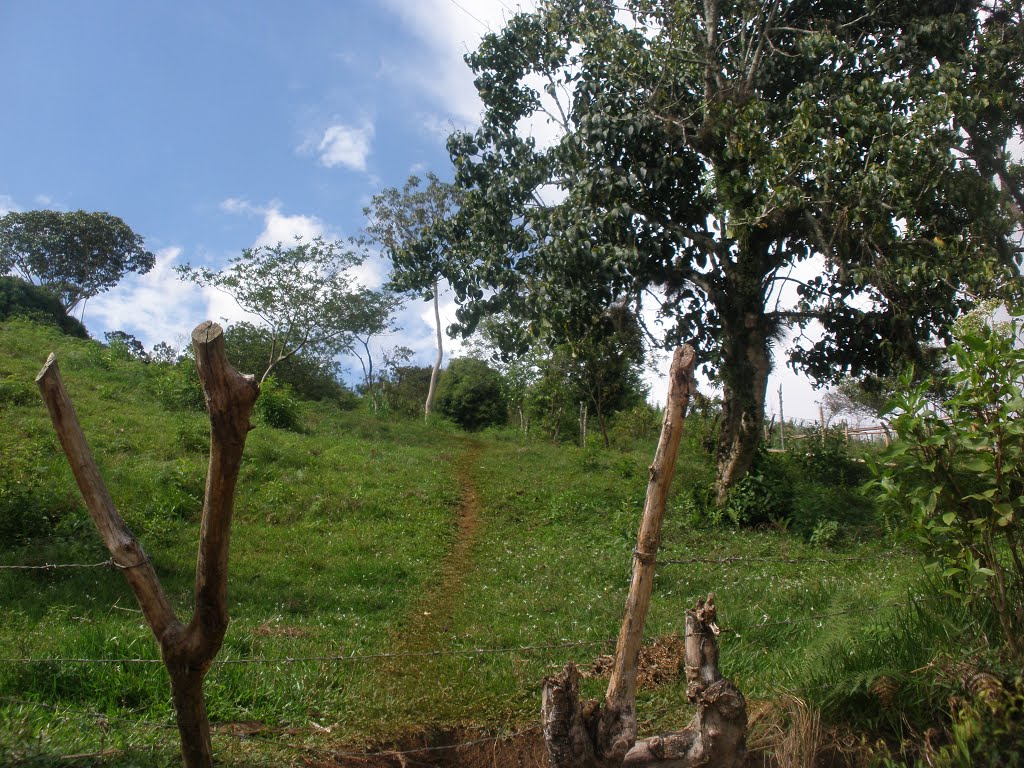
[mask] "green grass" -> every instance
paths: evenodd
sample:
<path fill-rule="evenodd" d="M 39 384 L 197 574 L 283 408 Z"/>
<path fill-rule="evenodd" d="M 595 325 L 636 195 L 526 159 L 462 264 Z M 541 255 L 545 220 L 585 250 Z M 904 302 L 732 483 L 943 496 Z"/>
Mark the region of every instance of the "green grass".
<path fill-rule="evenodd" d="M 229 585 L 231 621 L 223 648 L 205 683 L 208 707 L 215 725 L 257 721 L 266 728 L 247 739 L 218 732 L 214 739 L 219 760 L 237 765 L 297 763 L 304 747 L 380 744 L 412 732 L 466 726 L 497 733 L 537 725 L 541 679 L 571 660 L 587 665 L 619 630 L 654 437 L 630 451 L 554 446 L 500 430 L 472 439 L 442 424 L 392 420 L 305 403 L 298 433 L 261 426 L 250 434 L 242 467 L 233 530 Z M 150 554 L 181 619 L 189 615 L 205 464 L 206 420 L 198 411 L 166 406 L 159 395 L 167 371 L 117 358 L 93 342 L 72 340 L 37 326 L 14 322 L 0 325 L 0 374 L 12 394 L 0 407 L 0 523 L 16 534 L 0 552 L 0 565 L 103 562 L 107 556 L 86 514 L 41 402 L 24 394 L 48 351 L 57 350 L 62 373 L 115 502 Z M 692 439 L 685 445 L 663 538 L 661 559 L 704 557 L 865 557 L 836 563 L 743 562 L 726 565 L 663 565 L 658 571 L 647 636 L 682 632 L 685 609 L 712 590 L 719 597 L 723 670 L 753 700 L 814 687 L 837 677 L 836 654 L 872 645 L 872 631 L 885 631 L 919 577 L 920 566 L 906 555 L 891 556 L 877 536 L 850 531 L 839 554 L 812 548 L 792 532 L 699 526 L 683 504 L 686 489 L 711 477 L 709 459 Z M 61 755 L 118 751 L 95 761 L 101 765 L 178 764 L 168 680 L 161 664 L 0 663 L 0 762 L 55 766 Z M 157 647 L 121 574 L 110 569 L 0 570 L 0 657 L 11 659 L 157 659 Z M 689 718 L 683 681 L 641 693 L 638 708 L 645 733 L 683 725 Z M 457 548 L 459 507 L 468 485 L 477 492 L 476 524 L 465 547 Z M 421 656 L 387 654 L 506 647 L 525 648 L 509 653 Z M 586 693 L 599 696 L 604 683 L 589 680 Z M 594 645 L 547 648 L 537 646 L 589 641 Z M 301 657 L 358 657 L 290 662 Z"/>

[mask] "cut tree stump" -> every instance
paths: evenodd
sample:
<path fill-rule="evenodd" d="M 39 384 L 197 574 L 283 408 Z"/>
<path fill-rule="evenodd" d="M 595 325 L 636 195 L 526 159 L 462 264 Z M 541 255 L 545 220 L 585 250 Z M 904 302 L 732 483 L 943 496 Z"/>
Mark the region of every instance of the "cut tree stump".
<path fill-rule="evenodd" d="M 226 358 L 222 327 L 206 321 L 193 329 L 192 340 L 197 367 L 206 398 L 211 426 L 211 449 L 202 516 L 195 586 L 195 610 L 188 625 L 179 621 L 143 548 L 119 514 L 102 479 L 59 373 L 53 353 L 35 379 L 91 516 L 115 563 L 123 572 L 158 643 L 169 676 L 182 746 L 183 764 L 188 768 L 207 768 L 213 764 L 209 724 L 203 693 L 203 679 L 221 645 L 228 625 L 227 586 L 228 551 L 235 489 L 252 408 L 260 392 L 254 378 L 234 371 Z"/>
<path fill-rule="evenodd" d="M 650 478 L 634 556 L 633 573 L 605 702 L 579 700 L 579 671 L 571 661 L 559 675 L 545 678 L 542 688 L 542 727 L 550 761 L 554 768 L 609 768 L 649 766 L 684 768 L 691 766 L 739 767 L 745 756 L 746 706 L 742 694 L 719 673 L 714 599 L 701 600 L 686 615 L 685 659 L 689 699 L 699 709 L 690 725 L 682 731 L 637 741 L 637 719 L 635 705 L 637 666 L 651 594 L 665 506 L 674 473 L 683 423 L 691 394 L 695 392 L 693 374 L 696 352 L 686 345 L 675 352 L 669 374 L 669 390 L 659 444 L 650 471 Z"/>

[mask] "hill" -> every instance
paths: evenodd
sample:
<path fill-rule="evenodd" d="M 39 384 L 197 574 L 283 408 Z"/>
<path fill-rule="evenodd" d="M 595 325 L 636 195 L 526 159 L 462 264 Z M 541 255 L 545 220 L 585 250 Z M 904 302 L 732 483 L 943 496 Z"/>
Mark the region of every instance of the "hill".
<path fill-rule="evenodd" d="M 235 512 L 229 581 L 231 626 L 205 687 L 218 757 L 228 764 L 333 764 L 348 754 L 398 744 L 421 746 L 454 738 L 471 741 L 523 733 L 536 742 L 540 680 L 570 659 L 595 670 L 585 692 L 601 695 L 600 669 L 619 629 L 654 434 L 621 449 L 557 446 L 502 429 L 469 436 L 449 425 L 341 410 L 329 403 L 301 402 L 294 431 L 259 422 L 246 447 Z M 179 764 L 168 683 L 151 636 L 120 573 L 106 565 L 107 555 L 89 521 L 32 380 L 47 354 L 53 350 L 114 501 L 145 547 L 179 614 L 189 615 L 208 426 L 181 367 L 140 363 L 118 350 L 23 321 L 0 326 L 0 520 L 0 757 L 12 764 L 55 765 L 71 754 L 105 765 Z M 920 636 L 959 619 L 939 596 L 925 599 L 918 561 L 888 545 L 852 506 L 828 511 L 843 540 L 816 538 L 814 546 L 782 520 L 756 529 L 709 522 L 699 503 L 713 469 L 695 416 L 688 429 L 664 535 L 647 636 L 660 639 L 648 656 L 650 682 L 638 699 L 641 727 L 648 734 L 684 725 L 690 717 L 676 636 L 686 608 L 713 590 L 720 606 L 722 668 L 753 704 L 752 746 L 776 745 L 799 700 L 886 737 L 898 734 L 919 688 L 906 681 L 906 672 L 933 662 L 937 649 Z M 834 462 L 816 479 L 805 461 L 798 469 L 818 501 L 843 498 Z M 779 493 L 779 474 L 763 471 L 760 494 Z M 928 699 L 914 711 L 923 718 L 934 714 Z M 898 682 L 879 694 L 876 682 L 887 677 Z"/>

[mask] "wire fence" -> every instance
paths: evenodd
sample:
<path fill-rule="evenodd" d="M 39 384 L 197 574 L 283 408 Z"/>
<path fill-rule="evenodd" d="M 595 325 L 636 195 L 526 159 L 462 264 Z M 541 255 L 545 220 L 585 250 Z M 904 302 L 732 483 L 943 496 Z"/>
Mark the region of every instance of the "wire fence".
<path fill-rule="evenodd" d="M 614 646 L 618 638 L 610 637 L 596 640 L 551 642 L 539 644 L 495 647 L 455 648 L 430 651 L 407 651 L 364 654 L 337 654 L 306 656 L 259 657 L 214 659 L 211 666 L 254 665 L 279 665 L 313 663 L 361 663 L 381 660 L 461 656 L 470 657 L 529 654 L 544 651 L 593 647 Z M 767 628 L 817 622 L 829 618 L 854 615 L 878 615 L 879 610 L 885 608 L 910 607 L 914 600 L 887 602 L 864 607 L 824 612 L 813 612 L 799 616 L 775 620 L 765 614 L 761 621 L 752 624 L 719 626 L 720 631 L 740 635 Z M 24 658 L 0 658 L 0 664 L 21 665 L 53 664 L 58 665 L 163 664 L 162 659 L 133 657 L 117 658 L 90 658 L 58 657 Z"/>
<path fill-rule="evenodd" d="M 423 651 L 402 651 L 371 653 L 343 653 L 300 656 L 259 656 L 215 659 L 211 664 L 221 667 L 249 665 L 276 666 L 311 664 L 355 664 L 391 660 L 449 657 L 477 658 L 524 655 L 590 648 L 608 649 L 614 647 L 617 638 L 605 638 L 577 641 L 562 640 L 524 645 L 452 648 Z M 237 733 L 225 728 L 215 728 L 214 733 L 220 736 L 265 742 L 275 748 L 310 756 L 360 760 L 421 755 L 522 737 L 536 732 L 536 728 L 505 732 L 451 744 L 370 751 L 337 751 L 322 743 L 313 746 L 293 743 L 274 735 L 287 733 L 293 736 L 305 729 L 311 737 L 330 731 L 316 724 L 301 726 L 260 724 L 260 732 Z M 680 557 L 669 550 L 656 560 L 656 567 L 698 565 L 725 567 L 747 564 L 825 565 L 886 560 L 911 557 L 908 552 L 892 551 L 863 555 L 808 556 L 770 555 L 737 555 Z M 802 624 L 817 623 L 844 616 L 880 616 L 880 610 L 910 606 L 911 601 L 899 601 L 777 618 L 764 614 L 760 621 L 745 623 L 725 623 L 718 628 L 722 634 L 743 641 L 760 633 Z M 49 711 L 59 720 L 92 720 L 105 725 L 120 724 L 125 730 L 137 728 L 166 732 L 177 731 L 176 724 L 124 717 L 0 695 L 0 703 Z M 0 658 L 0 664 L 29 666 L 114 665 L 163 665 L 162 659 L 137 657 L 103 658 Z M 100 562 L 80 563 L 3 564 L 0 570 L 15 572 L 52 572 L 67 569 L 118 571 L 143 564 L 120 565 L 111 558 Z M 607 554 L 608 558 L 627 560 L 639 555 L 634 551 Z"/>

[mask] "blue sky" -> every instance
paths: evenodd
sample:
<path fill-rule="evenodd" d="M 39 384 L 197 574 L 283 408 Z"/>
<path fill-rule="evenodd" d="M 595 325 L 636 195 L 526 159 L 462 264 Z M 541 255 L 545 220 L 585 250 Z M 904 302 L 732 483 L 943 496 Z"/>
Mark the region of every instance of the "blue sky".
<path fill-rule="evenodd" d="M 445 137 L 454 128 L 472 127 L 480 110 L 463 56 L 489 28 L 497 29 L 518 3 L 508 0 L 296 0 L 290 3 L 96 0 L 92 2 L 0 0 L 0 76 L 4 82 L 0 132 L 0 210 L 41 208 L 103 210 L 122 217 L 159 257 L 154 271 L 134 277 L 87 303 L 84 320 L 95 338 L 114 328 L 134 333 L 149 346 L 163 339 L 180 345 L 197 322 L 243 317 L 228 297 L 177 281 L 171 267 L 184 261 L 217 265 L 249 246 L 289 241 L 295 234 L 345 238 L 358 233 L 370 195 L 427 170 L 450 176 Z M 383 344 L 411 346 L 425 365 L 432 358 L 432 317 L 428 305 L 413 300 L 399 317 L 403 331 Z M 780 370 L 786 387 L 786 415 L 816 417 L 815 396 L 806 383 Z M 371 262 L 359 276 L 373 287 L 386 276 L 386 265 Z M 654 375 L 654 399 L 663 399 L 663 386 Z M 450 299 L 443 312 L 454 317 Z"/>

